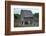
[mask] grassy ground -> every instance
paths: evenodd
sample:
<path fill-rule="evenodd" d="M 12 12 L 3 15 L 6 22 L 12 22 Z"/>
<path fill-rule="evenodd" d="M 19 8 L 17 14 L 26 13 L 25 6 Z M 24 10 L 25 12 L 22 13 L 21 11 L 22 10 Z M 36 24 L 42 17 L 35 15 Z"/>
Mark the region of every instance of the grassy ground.
<path fill-rule="evenodd" d="M 38 27 L 40 25 L 36 25 L 34 24 L 35 25 L 30 24 L 26 24 L 24 25 L 16 25 L 13 27 Z"/>

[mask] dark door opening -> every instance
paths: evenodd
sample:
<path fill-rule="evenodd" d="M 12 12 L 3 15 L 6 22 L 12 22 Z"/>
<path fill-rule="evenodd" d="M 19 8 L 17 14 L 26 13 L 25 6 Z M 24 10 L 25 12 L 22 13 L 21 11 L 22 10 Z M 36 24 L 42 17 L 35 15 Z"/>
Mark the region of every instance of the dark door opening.
<path fill-rule="evenodd" d="M 26 22 L 25 20 L 25 24 L 28 24 L 27 20 Z"/>

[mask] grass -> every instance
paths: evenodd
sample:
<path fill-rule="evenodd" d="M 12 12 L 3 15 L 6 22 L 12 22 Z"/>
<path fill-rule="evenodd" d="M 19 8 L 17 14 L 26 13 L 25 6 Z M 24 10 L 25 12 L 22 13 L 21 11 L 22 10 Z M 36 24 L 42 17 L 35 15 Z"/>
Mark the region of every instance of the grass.
<path fill-rule="evenodd" d="M 40 25 L 36 25 L 28 24 L 26 25 L 27 24 L 23 25 L 16 25 L 13 27 L 38 27 Z"/>

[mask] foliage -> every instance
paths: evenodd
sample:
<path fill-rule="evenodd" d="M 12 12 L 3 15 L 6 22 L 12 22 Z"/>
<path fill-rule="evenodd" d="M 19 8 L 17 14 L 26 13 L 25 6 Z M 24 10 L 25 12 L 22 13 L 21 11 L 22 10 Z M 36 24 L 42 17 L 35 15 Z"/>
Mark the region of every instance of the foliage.
<path fill-rule="evenodd" d="M 32 15 L 35 16 L 33 17 L 39 18 L 39 13 L 36 13 Z"/>
<path fill-rule="evenodd" d="M 14 14 L 14 18 L 19 19 L 21 18 L 21 15 L 17 14 Z"/>

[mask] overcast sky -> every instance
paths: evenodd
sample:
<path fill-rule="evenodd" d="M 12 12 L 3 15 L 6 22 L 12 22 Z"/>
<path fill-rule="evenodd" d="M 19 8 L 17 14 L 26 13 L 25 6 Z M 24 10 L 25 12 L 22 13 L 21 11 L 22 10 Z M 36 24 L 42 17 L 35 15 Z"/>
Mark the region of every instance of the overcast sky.
<path fill-rule="evenodd" d="M 35 8 L 14 8 L 14 14 L 20 14 L 21 12 L 21 10 L 31 10 L 33 14 L 35 13 L 39 13 L 39 9 Z"/>

